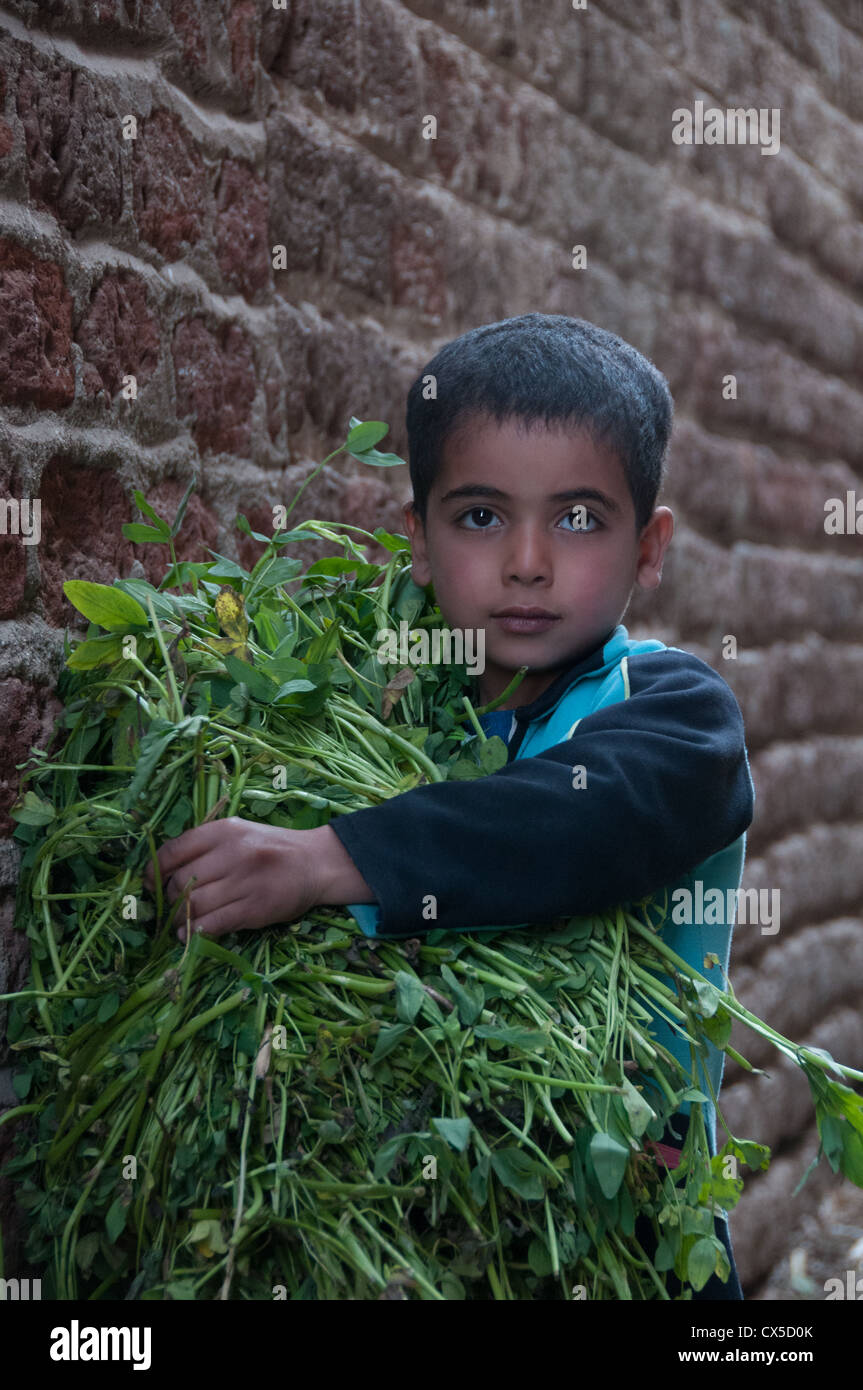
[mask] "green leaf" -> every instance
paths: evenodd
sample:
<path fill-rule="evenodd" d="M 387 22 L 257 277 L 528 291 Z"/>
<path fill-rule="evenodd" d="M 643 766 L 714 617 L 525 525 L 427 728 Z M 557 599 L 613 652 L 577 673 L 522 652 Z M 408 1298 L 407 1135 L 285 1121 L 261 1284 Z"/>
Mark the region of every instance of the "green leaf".
<path fill-rule="evenodd" d="M 460 1021 L 465 1026 L 471 1026 L 481 1014 L 485 1006 L 485 994 L 481 985 L 464 985 L 445 963 L 441 968 L 441 975 L 456 1003 Z"/>
<path fill-rule="evenodd" d="M 117 581 L 117 586 L 125 593 L 145 606 L 148 597 L 152 603 L 154 612 L 158 618 L 177 621 L 177 610 L 174 597 L 156 589 L 145 580 L 129 578 Z M 210 608 L 204 604 L 206 611 Z"/>
<path fill-rule="evenodd" d="M 238 684 L 245 684 L 252 698 L 270 704 L 277 697 L 277 685 L 263 672 L 231 655 L 227 654 L 223 659 L 225 667 L 233 679 Z"/>
<path fill-rule="evenodd" d="M 183 794 L 176 801 L 162 823 L 162 831 L 166 839 L 177 838 L 191 823 L 194 811 L 191 800 Z"/>
<path fill-rule="evenodd" d="M 508 758 L 507 744 L 498 736 L 494 735 L 482 742 L 479 749 L 479 761 L 482 771 L 487 775 L 506 765 Z"/>
<path fill-rule="evenodd" d="M 434 1117 L 431 1122 L 437 1131 L 450 1147 L 461 1153 L 465 1151 L 469 1142 L 472 1126 L 470 1119 L 466 1117 L 456 1118 L 442 1118 Z"/>
<path fill-rule="evenodd" d="M 704 1018 L 709 1018 L 713 1016 L 722 1003 L 722 992 L 713 985 L 705 981 L 694 981 L 693 985 L 698 1001 L 700 1011 Z"/>
<path fill-rule="evenodd" d="M 837 1171 L 839 1159 L 843 1149 L 843 1136 L 840 1119 L 830 1114 L 822 1114 L 818 1119 L 818 1125 L 824 1151 L 833 1171 Z"/>
<path fill-rule="evenodd" d="M 540 1200 L 545 1195 L 541 1177 L 542 1171 L 537 1162 L 528 1157 L 522 1150 L 512 1146 L 491 1152 L 491 1164 L 502 1185 L 527 1200 Z"/>
<path fill-rule="evenodd" d="M 264 592 L 271 590 L 286 583 L 295 578 L 302 568 L 301 563 L 298 559 L 289 557 L 277 557 L 266 568 L 262 569 L 260 577 L 255 579 L 255 589 Z"/>
<path fill-rule="evenodd" d="M 456 759 L 447 765 L 447 777 L 449 781 L 474 780 L 485 775 L 470 752 L 463 752 Z"/>
<path fill-rule="evenodd" d="M 298 693 L 315 690 L 317 688 L 314 683 L 306 679 L 293 679 L 280 686 L 273 697 L 273 702 L 278 701 L 288 695 Z"/>
<path fill-rule="evenodd" d="M 87 1274 L 98 1251 L 101 1237 L 98 1232 L 91 1232 L 75 1241 L 75 1259 L 80 1269 Z"/>
<path fill-rule="evenodd" d="M 375 540 L 391 553 L 397 553 L 401 551 L 410 551 L 411 547 L 410 540 L 406 537 L 388 532 L 383 527 L 377 527 L 372 534 Z"/>
<path fill-rule="evenodd" d="M 398 1018 L 404 1023 L 412 1024 L 417 1016 L 425 998 L 425 991 L 420 980 L 406 972 L 400 971 L 395 974 L 396 994 L 396 1010 Z"/>
<path fill-rule="evenodd" d="M 843 1133 L 843 1142 L 840 1160 L 840 1165 L 842 1173 L 859 1188 L 863 1188 L 863 1138 L 858 1131 L 843 1121 L 842 1125 Z"/>
<path fill-rule="evenodd" d="M 709 1180 L 703 1183 L 699 1191 L 698 1199 L 699 1205 L 707 1205 L 711 1199 L 727 1210 L 732 1209 L 737 1203 L 744 1187 L 743 1179 L 723 1175 L 726 1153 L 724 1149 L 718 1154 L 713 1156 L 710 1163 L 711 1172 Z"/>
<path fill-rule="evenodd" d="M 122 633 L 110 632 L 95 638 L 87 639 L 79 643 L 74 647 L 67 660 L 67 667 L 72 670 L 91 670 L 103 665 L 113 664 L 121 659 L 124 637 Z"/>
<path fill-rule="evenodd" d="M 271 538 L 273 543 L 280 546 L 292 541 L 307 540 L 320 540 L 320 536 L 315 532 L 299 528 L 286 532 L 278 532 Z"/>
<path fill-rule="evenodd" d="M 698 1292 L 702 1289 L 716 1270 L 716 1237 L 704 1236 L 695 1242 L 689 1253 L 687 1264 L 687 1279 Z"/>
<path fill-rule="evenodd" d="M 75 608 L 91 621 L 108 630 L 122 630 L 130 627 L 143 626 L 148 622 L 148 615 L 137 600 L 115 587 L 78 580 L 70 580 L 63 583 L 63 592 Z"/>
<path fill-rule="evenodd" d="M 122 534 L 128 539 L 137 544 L 155 543 L 166 544 L 170 535 L 168 528 L 163 532 L 153 527 L 138 523 L 127 523 L 122 526 Z"/>
<path fill-rule="evenodd" d="M 181 527 L 190 497 L 195 488 L 198 480 L 193 476 L 189 483 L 181 500 L 173 523 L 170 529 L 170 534 L 172 538 L 176 537 Z"/>
<path fill-rule="evenodd" d="M 248 572 L 235 562 L 207 547 L 209 553 L 213 555 L 217 563 L 211 566 L 209 573 L 214 578 L 235 578 L 246 580 L 250 577 Z"/>
<path fill-rule="evenodd" d="M 118 1197 L 114 1201 L 108 1211 L 105 1220 L 106 1231 L 111 1244 L 115 1244 L 119 1236 L 125 1230 L 128 1209 L 124 1204 L 122 1198 Z"/>
<path fill-rule="evenodd" d="M 354 450 L 346 450 L 354 457 L 364 463 L 379 467 L 387 467 L 404 466 L 406 461 L 393 453 L 382 453 L 373 448 L 360 453 Z"/>
<path fill-rule="evenodd" d="M 381 1180 L 387 1176 L 396 1160 L 400 1150 L 409 1139 L 415 1136 L 411 1133 L 399 1133 L 388 1140 L 377 1152 L 373 1167 L 373 1173 L 376 1180 Z"/>
<path fill-rule="evenodd" d="M 571 1173 L 576 1207 L 581 1209 L 587 1205 L 587 1188 L 582 1160 L 578 1150 L 578 1138 L 576 1145 L 571 1151 L 570 1156 Z M 586 1134 L 586 1127 L 580 1132 Z"/>
<path fill-rule="evenodd" d="M 487 1201 L 488 1181 L 490 1169 L 490 1159 L 489 1155 L 483 1155 L 471 1171 L 468 1183 L 469 1190 L 479 1208 L 485 1206 Z"/>
<path fill-rule="evenodd" d="M 345 447 L 351 453 L 361 453 L 372 448 L 386 436 L 389 431 L 389 426 L 385 422 L 377 421 L 356 422 L 350 430 L 346 440 Z"/>
<path fill-rule="evenodd" d="M 666 1238 L 662 1237 L 657 1244 L 653 1262 L 655 1267 L 658 1272 L 664 1272 L 669 1270 L 673 1267 L 674 1261 L 674 1253 L 671 1246 Z"/>
<path fill-rule="evenodd" d="M 336 649 L 338 645 L 340 636 L 340 628 L 338 622 L 332 621 L 322 634 L 314 638 L 307 649 L 305 655 L 305 659 L 309 664 L 326 662 Z"/>
<path fill-rule="evenodd" d="M 542 1238 L 534 1237 L 528 1249 L 528 1263 L 533 1273 L 540 1278 L 546 1277 L 552 1274 L 553 1266 L 551 1258 L 546 1242 Z"/>
<path fill-rule="evenodd" d="M 103 1023 L 110 1019 L 119 1009 L 121 1001 L 119 993 L 112 991 L 103 998 L 97 1012 L 97 1021 Z"/>
<path fill-rule="evenodd" d="M 140 742 L 140 751 L 135 773 L 124 797 L 124 808 L 129 810 L 133 808 L 138 797 L 148 783 L 162 756 L 173 739 L 177 736 L 178 730 L 176 726 L 167 724 L 165 720 L 156 720 Z"/>
<path fill-rule="evenodd" d="M 34 791 L 27 791 L 12 807 L 9 813 L 12 819 L 20 824 L 34 826 L 42 826 L 50 823 L 55 817 L 55 811 L 51 803 L 38 797 Z"/>
<path fill-rule="evenodd" d="M 170 529 L 166 521 L 156 513 L 152 506 L 148 503 L 142 491 L 136 489 L 133 494 L 135 502 L 142 514 L 148 517 L 153 523 L 154 529 L 158 530 L 163 537 L 167 538 L 170 533 Z"/>
<path fill-rule="evenodd" d="M 708 1208 L 700 1208 L 685 1207 L 682 1209 L 680 1224 L 683 1235 L 697 1235 L 710 1236 L 714 1228 L 713 1216 Z"/>
<path fill-rule="evenodd" d="M 501 1025 L 483 1024 L 475 1027 L 474 1032 L 476 1037 L 481 1038 L 530 1053 L 534 1053 L 548 1044 L 548 1037 L 544 1033 L 515 1025 Z"/>
<path fill-rule="evenodd" d="M 399 1043 L 404 1035 L 411 1031 L 411 1025 L 402 1023 L 398 1023 L 381 1029 L 377 1036 L 376 1045 L 370 1060 L 370 1065 L 374 1066 L 378 1062 L 384 1059 Z"/>
<path fill-rule="evenodd" d="M 272 537 L 259 532 L 253 531 L 247 518 L 242 514 L 238 514 L 235 519 L 235 526 L 243 533 L 265 544 L 270 544 Z"/>
<path fill-rule="evenodd" d="M 701 1031 L 718 1049 L 724 1049 L 729 1041 L 732 1029 L 733 1019 L 725 1007 L 719 1007 L 712 1017 L 704 1018 L 701 1022 Z"/>
<path fill-rule="evenodd" d="M 771 1152 L 769 1146 L 761 1145 L 753 1141 L 730 1138 L 721 1152 L 729 1152 L 753 1170 L 757 1168 L 766 1170 L 769 1166 Z"/>
<path fill-rule="evenodd" d="M 12 1085 L 16 1095 L 20 1100 L 24 1100 L 27 1096 L 31 1088 L 33 1077 L 32 1071 L 17 1071 L 13 1076 L 12 1081 Z"/>
<path fill-rule="evenodd" d="M 631 1131 L 634 1137 L 641 1137 L 650 1122 L 655 1116 L 655 1112 L 639 1090 L 630 1082 L 628 1078 L 624 1078 L 623 1085 L 624 1093 L 621 1099 L 629 1119 Z"/>
<path fill-rule="evenodd" d="M 304 574 L 304 580 L 318 576 L 329 577 L 355 571 L 363 566 L 361 561 L 347 557 L 325 557 L 309 565 Z M 295 564 L 299 569 L 299 561 L 290 561 L 286 563 Z"/>
<path fill-rule="evenodd" d="M 600 1188 L 604 1196 L 609 1199 L 614 1197 L 622 1183 L 630 1151 L 607 1133 L 595 1133 L 590 1143 L 590 1154 Z"/>

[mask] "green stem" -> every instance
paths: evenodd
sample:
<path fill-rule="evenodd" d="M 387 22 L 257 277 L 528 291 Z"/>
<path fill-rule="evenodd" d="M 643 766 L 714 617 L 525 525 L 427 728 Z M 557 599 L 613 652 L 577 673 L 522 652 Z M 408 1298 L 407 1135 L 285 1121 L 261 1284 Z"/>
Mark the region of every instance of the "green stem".
<path fill-rule="evenodd" d="M 479 739 L 483 742 L 488 741 L 488 737 L 480 724 L 476 713 L 472 705 L 467 696 L 462 696 L 462 702 L 465 706 L 467 713 Z"/>

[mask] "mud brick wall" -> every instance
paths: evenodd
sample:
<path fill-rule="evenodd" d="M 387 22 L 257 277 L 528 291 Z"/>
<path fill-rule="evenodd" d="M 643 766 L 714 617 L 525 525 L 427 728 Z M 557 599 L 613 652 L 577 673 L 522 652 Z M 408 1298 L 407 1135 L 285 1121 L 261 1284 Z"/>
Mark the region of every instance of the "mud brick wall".
<path fill-rule="evenodd" d="M 41 543 L 0 535 L 0 923 L 0 992 L 17 987 L 27 963 L 10 923 L 17 857 L 8 816 L 20 762 L 50 731 L 64 625 L 76 623 L 61 580 L 147 572 L 153 553 L 121 538 L 136 486 L 166 510 L 197 477 L 180 555 L 199 558 L 201 545 L 242 556 L 232 518 L 242 509 L 261 530 L 316 462 L 341 440 L 351 414 L 390 421 L 389 447 L 404 455 L 403 395 L 414 374 L 440 343 L 476 324 L 533 310 L 581 315 L 630 339 L 668 374 L 677 411 L 667 495 L 678 525 L 661 590 L 638 596 L 626 619 L 631 632 L 687 647 L 723 672 L 743 707 L 758 798 L 743 886 L 781 890 L 781 931 L 739 926 L 732 961 L 738 995 L 782 1031 L 863 1068 L 863 873 L 861 689 L 863 682 L 863 538 L 825 534 L 824 500 L 863 488 L 863 3 L 850 0 L 590 0 L 578 10 L 566 0 L 289 0 L 278 10 L 270 0 L 5 0 L 0 14 L 0 497 L 41 499 Z M 824 1164 L 796 1199 L 789 1195 L 817 1145 L 804 1078 L 744 1035 L 733 1039 L 770 1080 L 728 1066 L 722 1106 L 733 1131 L 771 1144 L 773 1167 L 750 1182 L 731 1225 L 748 1294 L 786 1250 L 789 1229 L 836 1180 Z M 308 512 L 399 528 L 408 479 L 338 463 L 307 490 Z M 672 142 L 672 111 L 710 105 L 781 111 L 781 149 Z M 8 1068 L 0 1074 L 0 1105 L 12 1102 Z M 587 266 L 573 268 L 572 246 L 585 246 Z M 136 376 L 137 398 L 124 399 L 123 378 Z M 273 247 L 285 247 L 285 268 L 274 269 Z"/>

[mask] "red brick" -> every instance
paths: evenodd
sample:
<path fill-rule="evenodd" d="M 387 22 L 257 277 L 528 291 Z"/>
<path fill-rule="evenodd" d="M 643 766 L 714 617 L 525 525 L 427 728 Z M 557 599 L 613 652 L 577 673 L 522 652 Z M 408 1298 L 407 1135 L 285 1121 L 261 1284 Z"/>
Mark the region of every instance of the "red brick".
<path fill-rule="evenodd" d="M 29 759 L 31 747 L 45 747 L 49 742 L 54 721 L 61 708 L 59 701 L 44 687 L 35 687 L 13 676 L 0 682 L 0 726 L 3 730 L 2 751 L 0 755 L 0 835 L 9 836 L 16 824 L 7 814 L 17 797 L 21 774 L 16 765 Z"/>
<path fill-rule="evenodd" d="M 21 537 L 10 533 L 0 533 L 0 620 L 13 618 L 20 608 L 26 585 L 26 550 Z M 7 460 L 0 460 L 0 499 L 16 499 L 20 501 L 24 495 L 18 471 Z"/>
<path fill-rule="evenodd" d="M 366 326 L 334 312 L 331 319 L 316 324 L 296 350 L 305 356 L 304 381 L 304 404 L 308 422 L 313 426 L 311 455 L 321 457 L 345 440 L 351 416 L 386 421 L 392 432 L 382 447 L 405 458 L 407 444 L 404 425 L 406 390 L 418 370 L 414 360 L 399 363 L 396 349 L 387 335 L 371 333 Z M 343 472 L 350 467 L 349 460 L 341 458 L 334 461 L 334 467 Z M 366 476 L 374 476 L 375 471 L 367 466 L 357 465 Z M 396 474 L 406 474 L 406 469 L 395 469 Z"/>
<path fill-rule="evenodd" d="M 227 158 L 223 162 L 216 194 L 216 234 L 218 263 L 227 280 L 236 288 L 251 298 L 270 284 L 271 263 L 269 244 L 269 202 L 267 185 L 246 163 Z"/>
<path fill-rule="evenodd" d="M 14 141 L 12 129 L 4 119 L 0 118 L 0 158 L 4 157 L 11 151 Z M 0 68 L 0 110 L 5 110 L 6 96 L 6 75 Z"/>
<path fill-rule="evenodd" d="M 311 330 L 307 319 L 294 307 L 277 298 L 275 305 L 276 338 L 281 366 L 276 373 L 277 379 L 285 381 L 284 418 L 288 434 L 295 435 L 301 430 L 306 414 L 306 398 L 309 385 L 308 351 L 311 338 Z M 277 406 L 272 401 L 272 387 L 268 399 L 268 409 L 276 410 Z M 278 424 L 272 417 L 269 421 L 271 433 L 274 425 L 278 428 Z M 269 370 L 264 368 L 265 383 L 269 376 Z"/>
<path fill-rule="evenodd" d="M 207 68 L 207 40 L 197 0 L 171 0 L 171 23 L 181 45 L 183 62 L 189 68 Z"/>
<path fill-rule="evenodd" d="M 325 6 L 313 0 L 293 0 L 291 22 L 282 30 L 279 48 L 268 64 L 274 72 L 304 89 L 318 91 L 330 105 L 352 112 L 356 109 L 360 76 L 360 59 L 355 0 L 333 0 Z M 267 41 L 272 48 L 272 37 Z"/>
<path fill-rule="evenodd" d="M 207 38 L 199 6 L 198 0 L 171 0 L 171 22 L 180 41 L 183 61 L 190 70 L 203 69 L 207 66 L 208 54 Z"/>
<path fill-rule="evenodd" d="M 447 310 L 448 298 L 441 240 L 435 233 L 429 222 L 418 221 L 396 223 L 391 230 L 391 251 L 392 295 L 394 304 L 414 307 L 434 319 L 440 319 Z"/>
<path fill-rule="evenodd" d="M 390 228 L 396 217 L 396 178 L 389 172 L 383 174 L 377 161 L 353 150 L 319 145 L 297 121 L 280 113 L 269 126 L 270 157 L 268 174 L 271 208 L 272 244 L 285 244 L 289 271 L 313 270 L 320 276 L 356 290 L 380 304 L 389 301 L 391 270 Z"/>
<path fill-rule="evenodd" d="M 343 521 L 363 528 L 371 534 L 379 526 L 398 534 L 407 534 L 402 509 L 391 487 L 381 478 L 370 476 L 375 471 L 367 468 L 365 472 L 347 478 L 340 507 L 340 516 Z M 385 562 L 387 553 L 384 547 L 372 545 L 366 550 L 372 563 Z M 355 535 L 354 539 L 363 544 L 363 538 Z M 382 447 L 390 451 L 390 443 Z"/>
<path fill-rule="evenodd" d="M 64 581 L 75 578 L 111 584 L 116 576 L 128 573 L 133 557 L 131 543 L 122 536 L 122 525 L 131 520 L 130 505 L 120 480 L 106 469 L 85 468 L 63 456 L 55 456 L 44 468 L 40 485 L 42 539 L 38 548 L 41 573 L 41 593 L 47 622 L 56 627 L 84 628 L 86 623 L 64 596 L 62 586 Z"/>
<path fill-rule="evenodd" d="M 284 48 L 289 44 L 293 17 L 294 0 L 288 0 L 287 8 L 283 10 L 274 10 L 271 5 L 263 6 L 260 23 L 259 54 L 261 63 L 266 71 L 279 70 L 278 65 L 284 61 Z"/>
<path fill-rule="evenodd" d="M 242 88 L 247 95 L 254 90 L 256 71 L 257 47 L 257 18 L 260 7 L 255 0 L 231 0 L 227 18 L 227 24 L 231 47 L 231 64 L 233 72 L 239 77 Z"/>
<path fill-rule="evenodd" d="M 30 193 L 35 202 L 53 212 L 70 230 L 77 231 L 88 223 L 112 224 L 120 217 L 122 206 L 121 130 L 119 117 L 107 89 L 97 89 L 88 75 L 60 61 L 49 59 L 33 49 L 24 56 L 17 83 L 16 106 L 24 131 Z"/>
<path fill-rule="evenodd" d="M 22 404 L 31 403 L 42 409 L 59 409 L 70 404 L 74 396 L 74 370 L 71 357 L 72 303 L 60 269 L 54 262 L 39 259 L 22 245 L 0 238 L 0 398 L 9 403 Z"/>
<path fill-rule="evenodd" d="M 182 243 L 195 244 L 202 235 L 209 193 L 207 176 L 202 158 L 179 117 L 161 108 L 140 124 L 134 152 L 134 196 L 135 214 L 140 235 L 171 261 L 178 257 Z"/>
<path fill-rule="evenodd" d="M 158 364 L 160 353 L 159 321 L 148 305 L 146 288 L 140 278 L 126 271 L 107 273 L 93 293 L 87 310 L 76 336 L 93 376 L 86 377 L 112 399 L 120 388 L 124 374 L 135 375 L 139 389 L 152 375 Z"/>
<path fill-rule="evenodd" d="M 166 0 L 96 0 L 95 4 L 82 0 L 79 23 L 81 28 L 98 33 L 104 38 L 105 31 L 121 34 L 123 38 L 134 43 L 147 43 L 167 37 L 169 30 L 168 16 L 166 12 Z M 67 0 L 63 7 L 68 16 L 69 4 Z"/>
<path fill-rule="evenodd" d="M 193 414 L 192 432 L 200 451 L 248 452 L 251 440 L 251 408 L 256 388 L 252 346 L 246 334 L 235 324 L 223 323 L 215 333 L 199 317 L 182 320 L 175 331 L 172 349 L 176 376 L 178 414 L 182 416 Z"/>

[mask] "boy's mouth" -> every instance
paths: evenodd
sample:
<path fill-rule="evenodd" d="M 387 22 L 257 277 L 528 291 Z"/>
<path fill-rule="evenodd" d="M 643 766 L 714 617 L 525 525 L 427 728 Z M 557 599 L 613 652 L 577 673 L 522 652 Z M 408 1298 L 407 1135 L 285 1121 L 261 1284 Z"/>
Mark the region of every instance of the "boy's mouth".
<path fill-rule="evenodd" d="M 559 616 L 539 607 L 531 606 L 513 606 L 492 614 L 504 630 L 514 633 L 529 633 L 543 631 L 559 620 Z"/>

